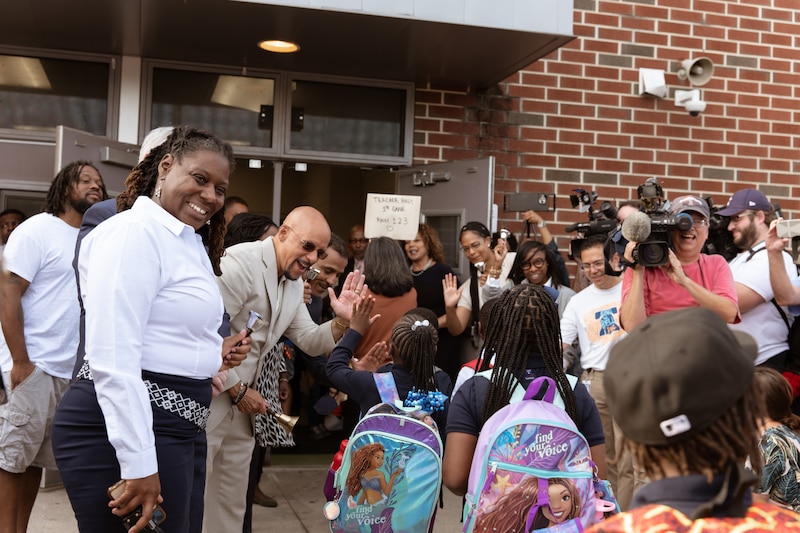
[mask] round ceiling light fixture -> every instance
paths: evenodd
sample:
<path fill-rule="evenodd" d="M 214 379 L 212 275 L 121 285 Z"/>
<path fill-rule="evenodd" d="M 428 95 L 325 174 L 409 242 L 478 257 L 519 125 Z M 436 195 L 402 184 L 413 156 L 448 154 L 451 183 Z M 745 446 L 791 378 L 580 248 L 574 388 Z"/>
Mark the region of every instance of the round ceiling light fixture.
<path fill-rule="evenodd" d="M 278 40 L 265 40 L 258 43 L 259 47 L 264 50 L 277 53 L 292 53 L 296 52 L 300 49 L 299 45 L 290 41 Z"/>

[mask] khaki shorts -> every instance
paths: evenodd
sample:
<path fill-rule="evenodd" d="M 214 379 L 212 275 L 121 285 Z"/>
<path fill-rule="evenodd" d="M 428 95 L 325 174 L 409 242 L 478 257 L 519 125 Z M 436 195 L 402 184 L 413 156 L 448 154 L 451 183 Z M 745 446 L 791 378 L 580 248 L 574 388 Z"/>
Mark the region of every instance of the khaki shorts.
<path fill-rule="evenodd" d="M 21 473 L 31 466 L 54 469 L 56 465 L 54 460 L 50 438 L 50 430 L 57 405 L 69 386 L 70 380 L 51 376 L 37 367 L 32 373 L 8 395 L 8 402 L 0 407 L 0 469 L 13 473 Z"/>

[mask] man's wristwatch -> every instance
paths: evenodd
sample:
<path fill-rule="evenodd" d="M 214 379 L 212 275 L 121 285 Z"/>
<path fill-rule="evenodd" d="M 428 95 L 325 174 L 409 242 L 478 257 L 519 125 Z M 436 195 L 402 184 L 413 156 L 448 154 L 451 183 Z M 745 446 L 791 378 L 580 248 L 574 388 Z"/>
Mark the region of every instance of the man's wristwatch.
<path fill-rule="evenodd" d="M 538 228 L 543 228 L 547 225 L 545 220 L 541 220 L 537 225 Z"/>

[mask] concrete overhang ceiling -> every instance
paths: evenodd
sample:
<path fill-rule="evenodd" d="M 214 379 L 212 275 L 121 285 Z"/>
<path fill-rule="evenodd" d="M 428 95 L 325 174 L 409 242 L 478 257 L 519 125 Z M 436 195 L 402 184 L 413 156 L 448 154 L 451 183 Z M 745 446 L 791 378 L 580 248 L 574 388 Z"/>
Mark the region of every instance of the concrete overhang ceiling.
<path fill-rule="evenodd" d="M 340 11 L 292 7 L 249 2 L 221 0 L 7 0 L 0 3 L 0 46 L 117 55 L 139 56 L 143 58 L 220 65 L 237 68 L 276 70 L 426 83 L 465 84 L 475 87 L 491 86 L 573 39 L 572 35 L 537 33 Z M 289 40 L 300 44 L 301 50 L 295 54 L 281 55 L 262 51 L 257 46 L 258 41 L 275 38 Z"/>

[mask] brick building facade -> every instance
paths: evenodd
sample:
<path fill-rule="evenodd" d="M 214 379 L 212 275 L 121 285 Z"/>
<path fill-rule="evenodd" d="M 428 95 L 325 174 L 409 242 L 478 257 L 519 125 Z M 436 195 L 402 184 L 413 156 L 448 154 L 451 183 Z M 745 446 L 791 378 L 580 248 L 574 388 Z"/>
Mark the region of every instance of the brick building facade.
<path fill-rule="evenodd" d="M 800 0 L 575 0 L 573 41 L 489 89 L 432 85 L 417 87 L 416 96 L 414 152 L 415 164 L 495 156 L 495 196 L 501 224 L 517 232 L 521 226 L 516 214 L 503 211 L 503 195 L 512 192 L 540 192 L 557 194 L 557 212 L 550 215 L 562 251 L 568 246 L 564 225 L 587 220 L 585 215 L 572 208 L 567 196 L 577 187 L 598 192 L 600 201 L 636 198 L 636 187 L 649 178 L 657 176 L 668 198 L 688 193 L 710 197 L 723 206 L 733 191 L 754 186 L 780 205 L 786 219 L 800 216 Z M 708 108 L 696 118 L 674 103 L 674 90 L 691 88 L 676 75 L 682 59 L 708 57 L 716 64 L 713 78 L 700 89 Z M 638 95 L 639 69 L 643 67 L 665 70 L 668 94 L 665 99 Z"/>

